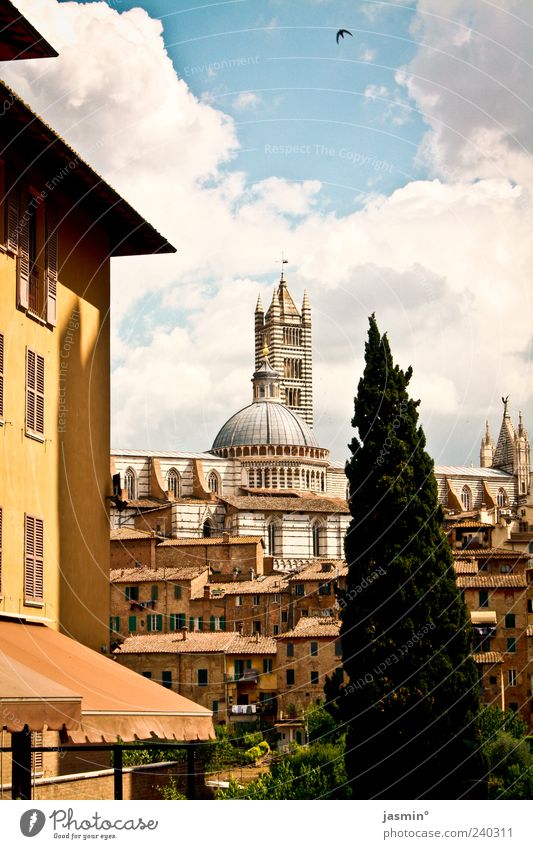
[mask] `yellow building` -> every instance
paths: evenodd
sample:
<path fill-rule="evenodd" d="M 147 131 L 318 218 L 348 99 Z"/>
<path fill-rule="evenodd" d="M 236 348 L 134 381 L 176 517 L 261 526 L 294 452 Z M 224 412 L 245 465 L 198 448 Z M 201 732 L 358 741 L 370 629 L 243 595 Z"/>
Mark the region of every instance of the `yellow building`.
<path fill-rule="evenodd" d="M 0 775 L 1 794 L 10 781 L 13 798 L 30 798 L 32 777 L 30 732 L 34 745 L 43 741 L 33 735 L 43 733 L 46 745 L 110 743 L 157 738 L 186 741 L 207 740 L 213 733 L 211 712 L 122 668 L 104 655 L 109 653 L 109 484 L 110 378 L 109 325 L 111 257 L 175 251 L 173 247 L 4 84 L 0 83 L 0 518 L 0 723 L 3 745 L 12 741 L 13 771 L 2 756 Z M 0 0 L 0 59 L 58 55 L 7 0 Z M 52 755 L 43 769 L 54 775 L 65 767 Z M 37 798 L 46 798 L 43 780 Z"/>

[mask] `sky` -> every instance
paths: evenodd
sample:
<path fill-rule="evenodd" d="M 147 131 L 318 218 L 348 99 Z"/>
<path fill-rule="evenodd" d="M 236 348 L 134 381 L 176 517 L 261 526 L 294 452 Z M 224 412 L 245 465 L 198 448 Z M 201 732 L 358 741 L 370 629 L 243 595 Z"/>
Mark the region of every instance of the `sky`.
<path fill-rule="evenodd" d="M 0 71 L 5 80 L 179 249 L 174 256 L 112 259 L 112 444 L 117 448 L 203 451 L 209 448 L 226 418 L 251 401 L 254 308 L 259 293 L 267 306 L 279 275 L 282 250 L 288 286 L 298 304 L 307 289 L 313 316 L 315 432 L 337 461 L 347 458 L 354 395 L 362 369 L 368 317 L 374 311 L 380 328 L 388 333 L 395 361 L 414 370 L 410 392 L 421 400 L 420 413 L 430 452 L 438 463 L 478 465 L 479 445 L 487 418 L 496 439 L 502 415 L 501 395 L 508 395 L 515 420 L 520 409 L 533 432 L 533 397 L 530 365 L 533 208 L 532 194 L 533 4 L 528 0 L 253 0 L 203 3 L 190 0 L 120 0 L 73 2 L 18 0 L 17 5 L 59 52 L 59 58 L 6 64 Z M 352 32 L 336 45 L 335 33 L 341 26 Z"/>

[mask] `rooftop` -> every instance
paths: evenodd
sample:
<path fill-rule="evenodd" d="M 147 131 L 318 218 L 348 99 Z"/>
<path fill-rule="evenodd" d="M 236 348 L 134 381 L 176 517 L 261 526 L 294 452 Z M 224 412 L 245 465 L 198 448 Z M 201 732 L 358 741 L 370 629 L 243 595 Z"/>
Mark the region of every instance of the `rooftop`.
<path fill-rule="evenodd" d="M 16 152 L 42 167 L 60 170 L 65 167 L 69 169 L 69 186 L 82 199 L 81 204 L 106 230 L 109 236 L 109 256 L 120 256 L 176 252 L 174 248 L 114 189 L 13 91 L 4 82 L 0 81 L 0 101 L 10 101 L 10 107 L 3 116 L 1 127 L 3 143 L 4 157 L 11 146 Z M 70 167 L 74 161 L 76 165 L 73 171 Z"/>
<path fill-rule="evenodd" d="M 504 481 L 513 481 L 514 479 L 512 475 L 506 472 L 488 467 L 453 466 L 447 465 L 435 465 L 434 470 L 435 476 L 458 477 L 481 478 L 489 479 L 492 478 Z"/>
<path fill-rule="evenodd" d="M 219 496 L 219 500 L 231 506 L 241 510 L 257 510 L 280 511 L 285 513 L 314 512 L 339 513 L 349 513 L 346 501 L 338 498 L 316 497 L 302 497 L 298 498 L 273 495 L 269 496 Z"/>
<path fill-rule="evenodd" d="M 296 625 L 293 629 L 278 636 L 276 640 L 283 640 L 301 638 L 335 638 L 339 637 L 340 623 L 338 620 L 331 617 L 301 617 Z"/>
<path fill-rule="evenodd" d="M 314 562 L 300 570 L 297 574 L 293 575 L 288 579 L 292 582 L 307 580 L 319 580 L 329 581 L 333 580 L 337 577 L 343 577 L 348 575 L 348 567 L 345 561 L 339 560 L 321 560 Z M 327 571 L 323 567 L 328 564 L 331 568 Z"/>
<path fill-rule="evenodd" d="M 111 569 L 110 574 L 110 579 L 111 583 L 122 583 L 129 584 L 137 582 L 146 582 L 169 581 L 177 582 L 182 581 L 187 581 L 197 577 L 208 571 L 208 565 L 167 567 L 163 568 L 162 567 L 152 568 L 142 564 L 141 566 L 122 569 Z"/>
<path fill-rule="evenodd" d="M 225 544 L 238 545 L 246 545 L 262 543 L 264 545 L 263 537 L 255 536 L 229 536 L 225 538 L 221 536 L 215 537 L 178 538 L 172 539 L 167 539 L 160 543 L 161 547 L 167 546 L 174 547 L 205 546 L 213 546 Z"/>
<path fill-rule="evenodd" d="M 212 591 L 222 590 L 225 595 L 246 595 L 277 594 L 288 590 L 287 579 L 281 576 L 269 575 L 259 577 L 254 580 L 246 581 L 239 581 L 224 583 L 220 582 L 210 583 L 209 586 Z"/>
<path fill-rule="evenodd" d="M 215 438 L 213 445 L 213 451 L 234 446 L 251 445 L 274 445 L 319 447 L 316 438 L 307 423 L 291 410 L 280 403 L 273 403 L 269 401 L 256 401 L 234 414 L 222 427 Z"/>
<path fill-rule="evenodd" d="M 461 560 L 465 560 L 468 558 L 474 558 L 479 559 L 483 558 L 496 560 L 501 559 L 527 560 L 531 557 L 527 552 L 512 550 L 501 548 L 468 548 L 462 549 L 456 549 L 452 552 L 455 557 Z"/>
<path fill-rule="evenodd" d="M 122 527 L 111 529 L 110 534 L 110 540 L 113 541 L 140 540 L 150 540 L 156 538 L 155 531 L 154 533 L 137 529 L 132 527 L 122 526 Z"/>
<path fill-rule="evenodd" d="M 139 636 L 132 636 L 125 639 L 120 648 L 116 650 L 114 654 L 175 653 L 215 653 L 220 652 L 233 655 L 276 654 L 277 646 L 274 638 L 261 636 L 243 636 L 236 632 L 186 632 L 186 640 L 181 633 L 155 634 Z"/>
<path fill-rule="evenodd" d="M 0 0 L 0 30 L 1 34 L 0 49 L 0 61 L 57 57 L 58 53 L 9 0 Z"/>
<path fill-rule="evenodd" d="M 524 589 L 528 587 L 528 582 L 524 574 L 508 574 L 490 575 L 477 573 L 476 575 L 457 575 L 456 579 L 458 587 L 463 588 L 511 588 Z"/>

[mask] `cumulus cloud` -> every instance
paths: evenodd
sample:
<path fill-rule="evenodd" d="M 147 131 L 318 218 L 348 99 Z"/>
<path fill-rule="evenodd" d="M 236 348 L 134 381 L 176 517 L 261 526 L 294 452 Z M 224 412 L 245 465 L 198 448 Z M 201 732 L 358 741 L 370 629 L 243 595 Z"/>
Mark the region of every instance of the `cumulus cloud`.
<path fill-rule="evenodd" d="M 368 315 L 375 310 L 382 330 L 388 329 L 397 361 L 415 366 L 414 389 L 422 398 L 422 414 L 433 452 L 452 463 L 474 458 L 486 413 L 498 415 L 502 393 L 533 414 L 524 352 L 531 338 L 532 186 L 529 159 L 525 152 L 532 126 L 520 105 L 530 94 L 529 76 L 522 70 L 527 34 L 518 19 L 528 4 L 513 0 L 514 16 L 473 0 L 448 0 L 446 20 L 437 1 L 419 0 L 413 35 L 431 46 L 420 45 L 408 66 L 398 73 L 397 85 L 424 114 L 428 129 L 420 154 L 429 163 L 436 179 L 411 181 L 388 196 L 374 196 L 349 214 L 336 214 L 320 203 L 322 187 L 316 179 L 294 184 L 274 174 L 255 183 L 233 163 L 240 144 L 235 122 L 218 108 L 197 99 L 175 72 L 163 44 L 161 24 L 137 8 L 120 14 L 103 3 L 83 5 L 45 0 L 20 0 L 18 5 L 60 51 L 60 59 L 12 64 L 3 69 L 10 83 L 180 249 L 176 256 L 113 260 L 113 419 L 115 444 L 143 447 L 206 449 L 225 418 L 250 401 L 250 378 L 253 362 L 253 313 L 258 289 L 269 302 L 276 254 L 282 246 L 291 260 L 288 282 L 297 302 L 307 287 L 313 308 L 316 416 L 318 437 L 340 457 L 345 456 L 353 396 L 360 372 Z"/>
<path fill-rule="evenodd" d="M 419 0 L 411 28 L 413 36 L 420 44 L 413 59 L 397 76 L 424 115 L 429 127 L 421 152 L 423 159 L 436 173 L 451 178 L 505 177 L 530 184 L 533 179 L 533 165 L 531 157 L 533 134 L 532 112 L 533 68 L 530 62 L 533 7 L 530 0 L 514 0 L 506 4 L 480 3 L 476 0 L 447 0 L 444 15 L 442 3 L 437 0 Z"/>
<path fill-rule="evenodd" d="M 260 96 L 253 92 L 242 92 L 233 100 L 233 108 L 239 111 L 243 111 L 256 108 L 260 103 Z"/>

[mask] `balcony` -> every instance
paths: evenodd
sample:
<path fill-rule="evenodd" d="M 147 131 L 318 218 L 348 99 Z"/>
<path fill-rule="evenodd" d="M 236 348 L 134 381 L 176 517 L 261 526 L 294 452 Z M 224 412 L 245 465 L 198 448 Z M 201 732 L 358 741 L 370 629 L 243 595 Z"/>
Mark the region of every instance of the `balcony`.
<path fill-rule="evenodd" d="M 148 609 L 154 610 L 156 608 L 157 600 L 139 601 L 130 600 L 130 611 L 134 611 L 138 610 L 140 611 Z"/>
<path fill-rule="evenodd" d="M 239 672 L 229 673 L 225 675 L 226 682 L 231 683 L 241 683 L 258 684 L 259 682 L 260 674 L 258 670 L 254 669 L 247 669 Z"/>

